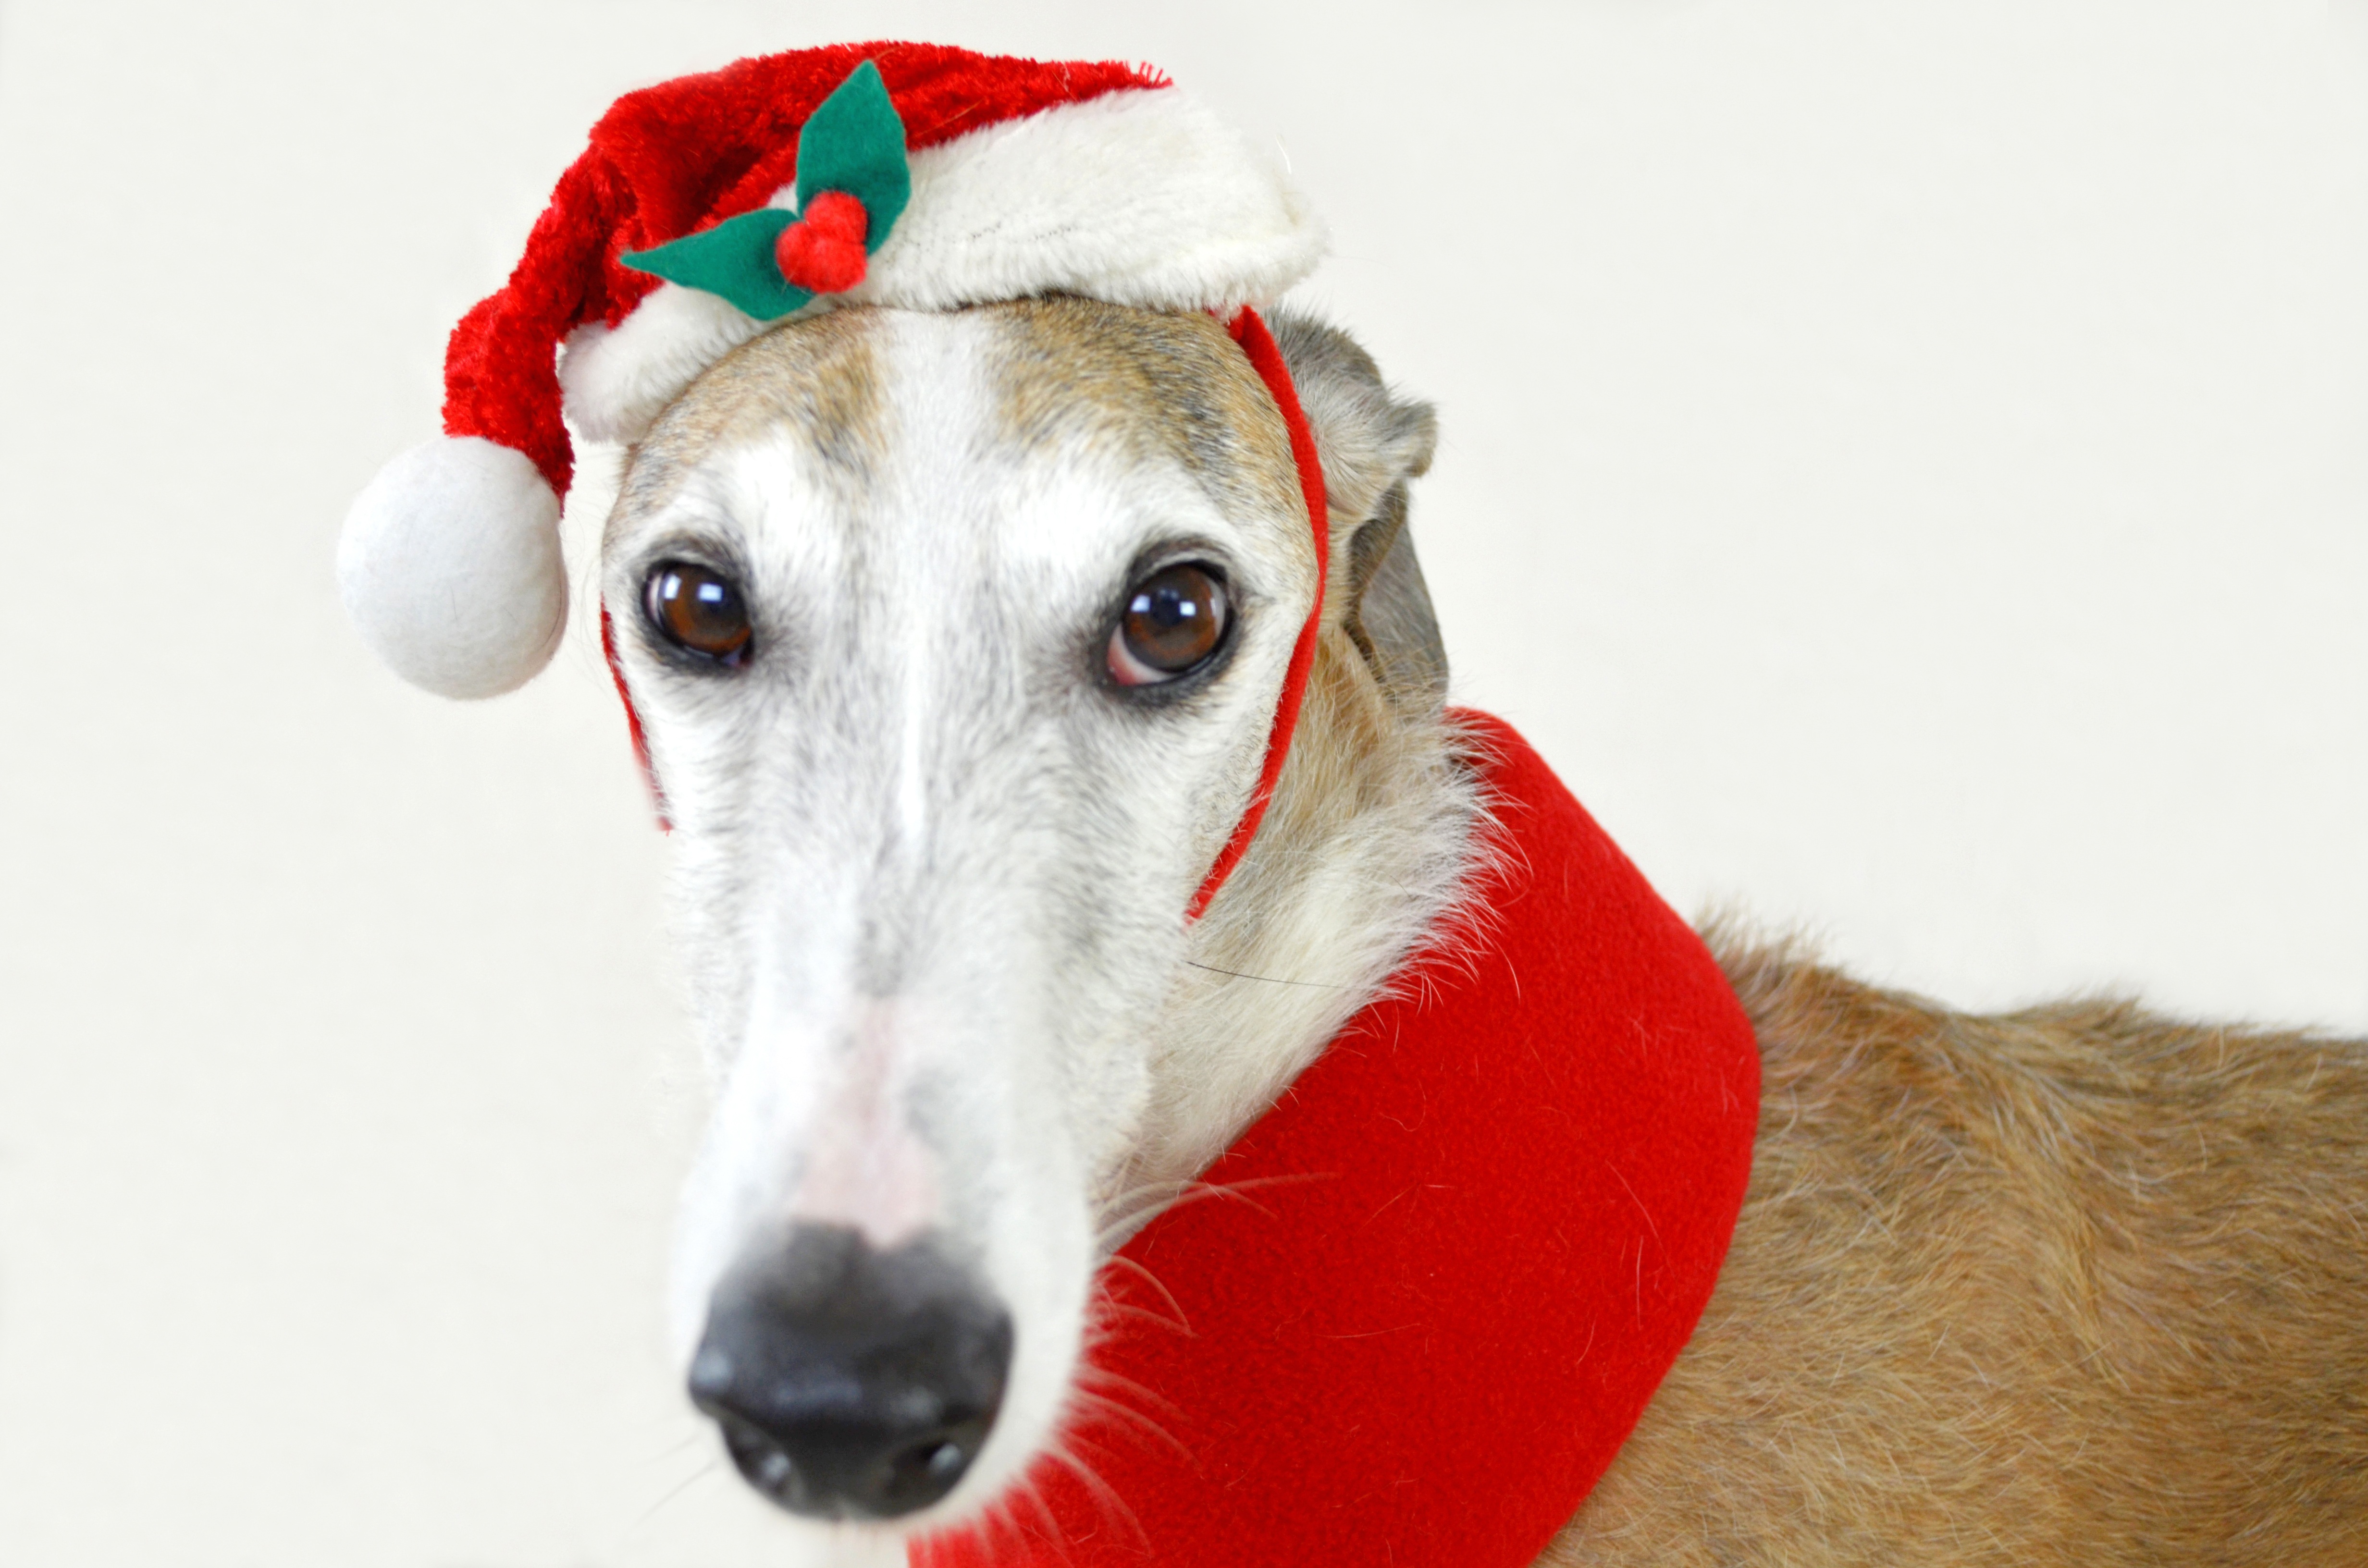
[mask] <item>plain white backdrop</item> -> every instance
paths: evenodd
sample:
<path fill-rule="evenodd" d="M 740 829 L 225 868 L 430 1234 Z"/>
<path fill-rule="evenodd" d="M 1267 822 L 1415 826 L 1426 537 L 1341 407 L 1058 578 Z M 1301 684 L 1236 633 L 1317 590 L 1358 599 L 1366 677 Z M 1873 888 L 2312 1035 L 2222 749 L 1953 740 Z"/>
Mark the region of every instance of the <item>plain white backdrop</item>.
<path fill-rule="evenodd" d="M 1037 55 L 1148 58 L 1282 146 L 1336 233 L 1337 255 L 1304 293 L 1442 411 L 1445 441 L 1415 517 L 1463 698 L 1514 718 L 1681 910 L 1720 903 L 1815 933 L 1860 972 L 1975 1006 L 2123 986 L 2180 1011 L 2368 1028 L 2368 10 L 2311 0 L 1577 0 L 1556 6 L 682 4 L 441 0 L 377 7 L 5 0 L 0 22 L 0 529 L 8 580 L 0 654 L 0 1562 L 48 1565 L 608 1568 L 783 1562 L 778 1525 L 719 1465 L 658 1350 L 666 1215 L 700 1108 L 655 915 L 664 862 L 596 653 L 582 635 L 521 695 L 465 708 L 416 695 L 370 664 L 335 604 L 330 551 L 346 502 L 385 457 L 433 432 L 443 335 L 506 272 L 546 190 L 617 92 L 746 53 L 847 38 L 916 36 Z M 597 460 L 569 522 L 577 572 L 601 491 Z"/>

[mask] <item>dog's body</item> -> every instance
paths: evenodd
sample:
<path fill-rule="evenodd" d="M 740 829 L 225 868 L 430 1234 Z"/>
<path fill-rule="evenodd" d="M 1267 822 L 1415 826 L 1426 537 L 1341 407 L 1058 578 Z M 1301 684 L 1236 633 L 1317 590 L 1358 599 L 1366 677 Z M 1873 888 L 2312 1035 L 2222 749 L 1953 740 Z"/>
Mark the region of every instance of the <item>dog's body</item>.
<path fill-rule="evenodd" d="M 1861 985 L 1784 949 L 1724 943 L 1720 957 L 1758 1028 L 1766 1073 L 1752 1184 L 1719 1285 L 1692 1340 L 1598 1491 L 1543 1561 L 1558 1565 L 1652 1563 L 2348 1564 L 2368 1561 L 2368 1057 L 2358 1042 L 2170 1024 L 2126 1004 L 2087 1003 L 1982 1018 Z"/>
<path fill-rule="evenodd" d="M 1273 804 L 1238 872 L 1196 925 L 1180 912 L 1246 805 L 1289 648 L 1316 586 L 1281 421 L 1224 330 L 1208 319 L 1059 299 L 942 314 L 845 310 L 775 330 L 703 375 L 635 450 L 604 548 L 605 597 L 683 846 L 681 923 L 722 1094 L 687 1209 L 676 1289 L 685 1351 L 752 1290 L 816 1293 L 811 1267 L 783 1286 L 779 1260 L 825 1230 L 866 1256 L 929 1257 L 933 1293 L 1005 1318 L 1010 1366 L 986 1441 L 949 1494 L 873 1535 L 967 1517 L 1053 1443 L 1086 1337 L 1093 1271 L 1239 1134 L 1417 948 L 1447 941 L 1491 839 L 1444 692 L 1445 666 L 1405 525 L 1406 486 L 1429 462 L 1429 413 L 1390 399 L 1369 361 L 1337 333 L 1287 319 L 1277 332 L 1324 457 L 1333 564 L 1305 704 Z M 2172 1028 L 2105 1006 L 1979 1020 L 1867 991 L 1786 953 L 1728 943 L 1722 958 L 1759 1032 L 1768 1076 L 1754 1178 L 1726 1270 L 1691 1345 L 1594 1496 L 1545 1557 L 1551 1562 L 2354 1562 L 2368 1556 L 2368 1054 L 2349 1042 Z M 1222 567 L 1241 619 L 1224 652 L 1167 697 L 1103 679 L 1110 606 L 1157 563 L 1191 557 Z M 640 621 L 651 574 L 685 559 L 729 574 L 750 604 L 757 654 L 726 672 L 672 656 Z"/>

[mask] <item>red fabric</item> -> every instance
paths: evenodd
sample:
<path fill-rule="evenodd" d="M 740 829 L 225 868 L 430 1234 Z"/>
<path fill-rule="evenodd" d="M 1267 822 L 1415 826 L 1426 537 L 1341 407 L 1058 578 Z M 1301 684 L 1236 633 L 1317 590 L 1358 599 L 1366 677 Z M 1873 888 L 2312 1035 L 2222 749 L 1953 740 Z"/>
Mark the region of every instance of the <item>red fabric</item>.
<path fill-rule="evenodd" d="M 803 50 L 743 60 L 716 72 L 682 77 L 620 97 L 593 129 L 588 148 L 561 178 L 506 287 L 465 315 L 448 344 L 445 426 L 450 436 L 481 436 L 526 453 L 562 496 L 572 477 L 572 453 L 562 418 L 553 352 L 569 331 L 584 322 L 620 322 L 659 280 L 620 265 L 620 252 L 649 248 L 760 206 L 794 177 L 798 132 L 814 109 L 867 57 L 876 62 L 916 151 L 988 124 L 1124 89 L 1167 87 L 1167 78 L 1149 67 L 1113 62 L 1043 62 L 934 45 L 883 41 Z"/>
<path fill-rule="evenodd" d="M 1039 1502 L 1014 1498 L 985 1526 L 915 1543 L 915 1568 L 1173 1564 L 1180 1568 L 1513 1568 L 1529 1563 L 1588 1494 L 1688 1337 L 1712 1289 L 1746 1188 L 1757 1116 L 1759 1061 L 1751 1028 L 1710 956 L 1525 743 L 1502 722 L 1477 715 L 1506 850 L 1486 890 L 1486 930 L 1469 957 L 1429 960 L 1422 982 L 1363 1012 L 1207 1176 L 1224 1194 L 1173 1208 L 1138 1235 L 1104 1276 L 1109 1306 L 1083 1386 L 1133 1414 L 1087 1401 L 1064 1442 L 1096 1482 L 1049 1460 L 1030 1476 Z"/>
<path fill-rule="evenodd" d="M 870 217 L 860 199 L 843 191 L 819 191 L 802 211 L 800 219 L 783 230 L 775 243 L 775 259 L 784 279 L 792 285 L 818 294 L 842 292 L 861 283 L 867 272 L 866 239 Z"/>
<path fill-rule="evenodd" d="M 661 832 L 671 833 L 670 814 L 651 759 L 644 728 L 635 708 L 617 648 L 612 619 L 605 603 L 600 611 L 602 653 L 628 719 L 630 736 L 635 760 L 649 789 Z"/>
<path fill-rule="evenodd" d="M 632 210 L 632 197 L 612 170 L 588 153 L 566 172 L 530 233 L 524 256 L 504 290 L 480 301 L 458 324 L 447 346 L 444 419 L 447 435 L 482 437 L 526 453 L 562 497 L 572 477 L 572 449 L 561 415 L 561 393 L 556 372 L 555 347 L 575 325 L 599 313 L 588 301 L 618 216 Z"/>
<path fill-rule="evenodd" d="M 1287 756 L 1315 650 L 1329 560 L 1328 510 L 1320 462 L 1313 437 L 1286 364 L 1266 324 L 1254 310 L 1244 307 L 1227 328 L 1269 390 L 1285 424 L 1311 525 L 1317 566 L 1317 593 L 1293 649 L 1272 722 L 1260 776 L 1244 814 L 1188 907 L 1186 921 L 1196 921 L 1244 857 L 1262 820 Z"/>

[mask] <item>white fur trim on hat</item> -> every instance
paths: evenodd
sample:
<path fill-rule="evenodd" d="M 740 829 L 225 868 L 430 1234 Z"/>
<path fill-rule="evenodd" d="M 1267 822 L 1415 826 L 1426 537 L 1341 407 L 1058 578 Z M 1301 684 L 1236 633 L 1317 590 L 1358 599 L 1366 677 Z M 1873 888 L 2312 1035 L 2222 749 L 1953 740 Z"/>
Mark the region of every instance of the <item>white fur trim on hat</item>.
<path fill-rule="evenodd" d="M 860 285 L 835 301 L 925 310 L 1067 292 L 1144 308 L 1218 312 L 1269 302 L 1315 267 L 1327 245 L 1326 233 L 1279 160 L 1178 88 L 1125 90 L 989 126 L 910 154 L 913 197 Z M 632 441 L 700 371 L 766 326 L 714 296 L 664 283 L 614 330 L 587 325 L 571 336 L 560 369 L 569 421 L 593 439 Z M 784 188 L 772 205 L 793 206 L 793 188 Z"/>
<path fill-rule="evenodd" d="M 1155 309 L 1222 311 L 1270 301 L 1315 267 L 1326 245 L 1325 230 L 1272 152 L 1263 149 L 1178 88 L 1121 91 L 988 127 L 911 156 L 912 201 L 848 301 L 929 310 L 1060 291 Z"/>
<path fill-rule="evenodd" d="M 560 501 L 526 455 L 482 437 L 447 437 L 412 449 L 391 460 L 359 495 L 347 517 L 338 548 L 337 573 L 343 601 L 369 646 L 402 677 L 431 692 L 452 698 L 486 698 L 516 688 L 541 669 L 557 647 L 565 623 L 567 586 L 559 538 Z"/>
<path fill-rule="evenodd" d="M 566 417 L 583 436 L 593 440 L 622 443 L 639 440 L 655 416 L 703 370 L 766 327 L 720 297 L 666 281 L 613 329 L 597 322 L 579 326 L 567 337 L 558 368 Z"/>

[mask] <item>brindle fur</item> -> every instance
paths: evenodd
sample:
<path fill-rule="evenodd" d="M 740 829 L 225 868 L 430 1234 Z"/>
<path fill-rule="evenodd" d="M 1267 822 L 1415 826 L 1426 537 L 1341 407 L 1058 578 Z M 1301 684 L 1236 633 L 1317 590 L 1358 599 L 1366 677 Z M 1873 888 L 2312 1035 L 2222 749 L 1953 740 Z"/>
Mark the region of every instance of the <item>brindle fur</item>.
<path fill-rule="evenodd" d="M 1715 949 L 1759 1031 L 1767 1075 L 1754 1174 L 1727 1264 L 1692 1340 L 1591 1501 L 1541 1561 L 1551 1565 L 1788 1563 L 2355 1565 L 2368 1561 L 2368 1055 L 2360 1041 L 2168 1021 L 2125 1001 L 2080 1002 L 1982 1017 L 1859 983 L 1793 949 L 1716 934 Z"/>

